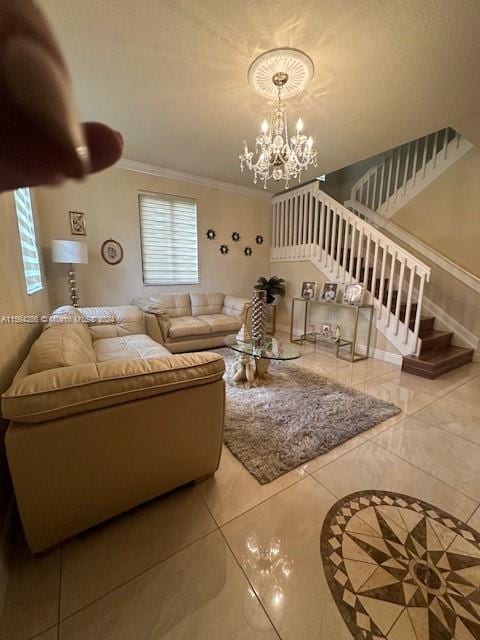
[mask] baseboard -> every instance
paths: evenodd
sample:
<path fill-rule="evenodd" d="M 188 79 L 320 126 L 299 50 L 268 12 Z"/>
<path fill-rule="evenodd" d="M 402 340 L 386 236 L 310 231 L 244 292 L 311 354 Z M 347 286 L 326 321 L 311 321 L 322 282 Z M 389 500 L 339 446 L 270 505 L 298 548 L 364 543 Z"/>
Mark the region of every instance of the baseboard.
<path fill-rule="evenodd" d="M 0 617 L 3 610 L 5 597 L 11 576 L 13 551 L 14 543 L 13 527 L 15 507 L 15 502 L 12 494 L 2 529 L 0 533 Z"/>
<path fill-rule="evenodd" d="M 390 352 L 375 348 L 373 349 L 371 348 L 370 352 L 370 356 L 375 359 L 391 363 L 401 367 L 402 361 L 402 355 Z M 278 330 L 284 333 L 290 334 L 290 327 L 287 325 L 277 323 L 277 330 Z M 304 328 L 294 327 L 294 335 L 301 335 Z M 366 345 L 357 345 L 362 351 L 366 351 Z"/>

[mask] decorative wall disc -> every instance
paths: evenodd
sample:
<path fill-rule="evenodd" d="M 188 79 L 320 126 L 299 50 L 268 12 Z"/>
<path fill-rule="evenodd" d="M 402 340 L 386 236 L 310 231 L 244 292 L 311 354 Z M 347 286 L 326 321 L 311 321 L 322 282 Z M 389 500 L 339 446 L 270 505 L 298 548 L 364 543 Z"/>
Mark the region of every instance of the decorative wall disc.
<path fill-rule="evenodd" d="M 101 250 L 101 254 L 104 261 L 111 265 L 115 265 L 120 263 L 123 259 L 124 254 L 123 249 L 119 242 L 112 239 L 109 239 L 102 243 Z"/>
<path fill-rule="evenodd" d="M 228 254 L 229 250 L 228 246 L 224 244 L 222 244 L 219 249 L 220 253 L 224 255 Z"/>
<path fill-rule="evenodd" d="M 237 231 L 233 232 L 231 237 L 234 242 L 238 242 L 239 241 L 241 236 L 240 235 Z"/>
<path fill-rule="evenodd" d="M 440 509 L 413 497 L 392 492 L 371 490 L 354 493 L 339 500 L 330 510 L 324 522 L 321 538 L 321 552 L 326 578 L 337 607 L 355 640 L 448 640 L 480 638 L 480 534 L 461 521 Z"/>
<path fill-rule="evenodd" d="M 288 79 L 282 90 L 282 99 L 287 99 L 300 94 L 314 74 L 314 66 L 311 58 L 301 51 L 293 48 L 279 48 L 270 50 L 258 56 L 251 65 L 248 71 L 248 81 L 253 90 L 260 95 L 269 99 L 275 99 L 277 95 L 277 88 L 271 79 L 275 73 L 288 73 Z"/>
<path fill-rule="evenodd" d="M 215 238 L 216 236 L 216 232 L 212 229 L 208 229 L 206 233 L 206 237 L 210 240 L 216 239 Z"/>
<path fill-rule="evenodd" d="M 257 235 L 255 241 L 257 242 L 255 243 L 259 245 L 263 244 L 264 240 L 262 235 Z"/>
<path fill-rule="evenodd" d="M 253 252 L 251 247 L 245 247 L 244 252 L 245 256 L 249 257 L 251 256 Z"/>

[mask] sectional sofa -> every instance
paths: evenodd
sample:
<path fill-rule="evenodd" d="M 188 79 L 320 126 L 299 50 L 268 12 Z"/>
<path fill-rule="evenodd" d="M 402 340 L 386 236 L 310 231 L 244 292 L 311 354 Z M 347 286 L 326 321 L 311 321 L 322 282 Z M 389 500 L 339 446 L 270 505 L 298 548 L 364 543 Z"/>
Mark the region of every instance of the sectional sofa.
<path fill-rule="evenodd" d="M 20 514 L 27 540 L 32 551 L 39 552 L 87 528 L 185 483 L 212 475 L 218 467 L 223 439 L 224 403 L 224 358 L 213 352 L 172 354 L 171 351 L 189 351 L 197 347 L 221 345 L 221 336 L 239 328 L 243 320 L 239 301 L 227 296 L 207 298 L 208 304 L 188 304 L 184 294 L 173 298 L 173 305 L 160 309 L 158 299 L 156 308 L 145 313 L 136 306 L 82 308 L 64 307 L 55 311 L 48 326 L 37 340 L 2 400 L 2 415 L 11 420 L 5 439 L 7 455 Z M 231 307 L 237 314 L 224 318 Z M 179 315 L 185 311 L 194 312 L 192 316 Z M 147 335 L 147 324 L 153 335 Z"/>

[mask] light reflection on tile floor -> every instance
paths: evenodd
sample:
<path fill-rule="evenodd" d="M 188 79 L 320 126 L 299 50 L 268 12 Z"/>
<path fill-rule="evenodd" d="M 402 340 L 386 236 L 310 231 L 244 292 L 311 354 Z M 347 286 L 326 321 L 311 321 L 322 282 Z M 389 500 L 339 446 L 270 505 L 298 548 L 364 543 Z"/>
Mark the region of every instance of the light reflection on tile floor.
<path fill-rule="evenodd" d="M 480 529 L 480 365 L 473 363 L 431 382 L 401 372 L 392 364 L 372 360 L 351 365 L 334 359 L 331 352 L 307 345 L 298 364 L 343 383 L 399 405 L 403 413 L 267 485 L 260 486 L 227 450 L 215 478 L 197 487 L 190 486 L 152 502 L 83 535 L 40 558 L 31 558 L 20 540 L 14 570 L 0 623 L 0 640 L 60 640 L 131 640 L 248 640 L 257 638 L 291 640 L 347 640 L 352 637 L 329 592 L 319 551 L 321 526 L 328 510 L 340 498 L 352 492 L 378 489 L 413 495 Z M 408 621 L 399 620 L 399 632 L 408 627 Z"/>

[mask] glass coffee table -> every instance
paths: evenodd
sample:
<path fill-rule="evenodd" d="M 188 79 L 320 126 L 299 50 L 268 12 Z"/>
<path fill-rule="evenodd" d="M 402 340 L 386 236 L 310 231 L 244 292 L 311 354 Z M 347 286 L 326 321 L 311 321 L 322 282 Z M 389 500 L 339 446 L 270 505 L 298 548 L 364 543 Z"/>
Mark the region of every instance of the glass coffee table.
<path fill-rule="evenodd" d="M 254 345 L 252 341 L 242 341 L 237 339 L 236 335 L 229 335 L 224 340 L 224 345 L 238 353 L 237 363 L 232 376 L 233 381 L 238 382 L 246 379 L 252 383 L 255 377 L 262 377 L 267 373 L 269 366 L 271 360 L 291 360 L 299 358 L 301 354 L 300 348 L 290 342 L 284 342 L 271 337 L 265 338 L 264 343 L 260 346 Z"/>

